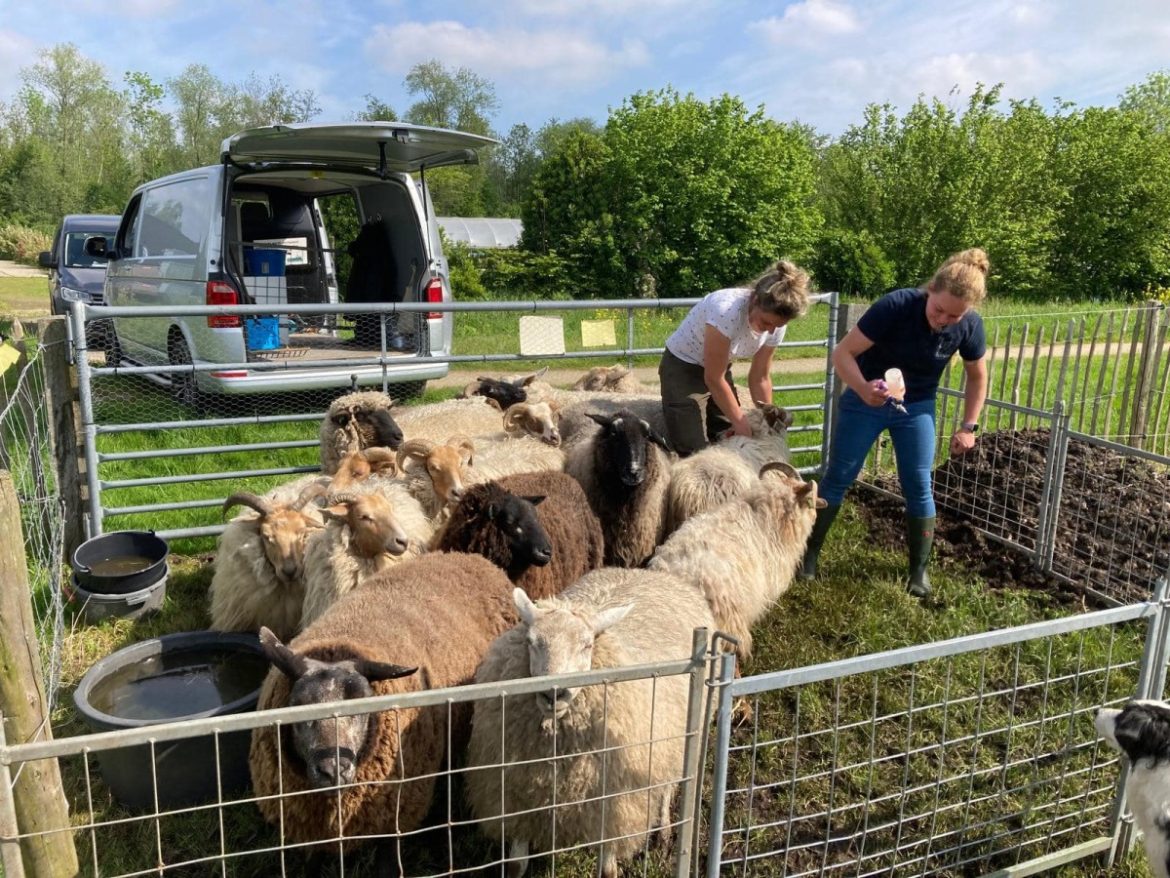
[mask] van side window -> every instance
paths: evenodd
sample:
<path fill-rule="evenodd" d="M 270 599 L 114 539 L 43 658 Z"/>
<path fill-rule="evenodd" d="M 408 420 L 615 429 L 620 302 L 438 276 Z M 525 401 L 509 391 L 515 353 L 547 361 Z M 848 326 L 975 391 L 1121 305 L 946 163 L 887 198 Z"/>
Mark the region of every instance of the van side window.
<path fill-rule="evenodd" d="M 138 257 L 142 255 L 136 247 L 141 214 L 141 198 L 135 198 L 127 207 L 124 213 L 124 219 L 117 237 L 115 246 L 122 255 Z"/>
<path fill-rule="evenodd" d="M 145 256 L 197 256 L 204 245 L 208 229 L 209 212 L 214 200 L 210 191 L 210 181 L 204 177 L 175 182 L 149 190 L 143 195 L 139 236 L 135 254 Z"/>

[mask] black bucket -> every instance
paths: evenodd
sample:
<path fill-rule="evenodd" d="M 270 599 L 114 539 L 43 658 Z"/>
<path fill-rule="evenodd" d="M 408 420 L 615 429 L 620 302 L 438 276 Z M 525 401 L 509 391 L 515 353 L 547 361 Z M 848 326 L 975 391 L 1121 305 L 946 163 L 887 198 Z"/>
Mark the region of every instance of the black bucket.
<path fill-rule="evenodd" d="M 86 672 L 73 695 L 76 711 L 90 728 L 98 732 L 138 728 L 164 723 L 246 712 L 256 709 L 260 687 L 270 668 L 256 635 L 195 630 L 134 643 L 98 661 Z M 148 743 L 94 753 L 103 779 L 117 800 L 132 810 L 154 810 L 156 777 L 159 809 L 176 808 L 216 799 L 248 788 L 250 781 L 248 761 L 251 731 L 239 731 L 155 742 L 153 754 Z"/>
<path fill-rule="evenodd" d="M 109 594 L 123 594 L 140 591 L 156 583 L 166 575 L 166 560 L 169 550 L 167 541 L 150 531 L 121 531 L 102 534 L 81 544 L 73 553 L 72 565 L 77 585 L 92 593 Z"/>

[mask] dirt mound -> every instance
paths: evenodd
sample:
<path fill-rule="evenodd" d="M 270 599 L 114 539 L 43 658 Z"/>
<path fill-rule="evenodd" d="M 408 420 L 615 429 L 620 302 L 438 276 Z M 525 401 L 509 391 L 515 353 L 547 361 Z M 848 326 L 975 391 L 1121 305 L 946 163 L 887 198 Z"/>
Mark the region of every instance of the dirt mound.
<path fill-rule="evenodd" d="M 1044 491 L 1050 463 L 1050 434 L 1042 429 L 987 433 L 968 454 L 948 460 L 935 471 L 935 497 L 940 510 L 935 549 L 940 559 L 951 559 L 974 570 L 993 584 L 1081 592 L 1088 587 L 1121 601 L 1146 600 L 1156 580 L 1170 568 L 1170 472 L 1112 450 L 1074 440 L 1069 442 L 1053 552 L 1054 577 L 1038 572 L 1027 555 L 1002 545 L 974 528 L 1034 551 L 1040 537 L 1038 529 L 1041 505 L 1051 502 Z M 863 490 L 856 492 L 872 530 L 893 543 L 904 543 L 901 501 Z M 896 478 L 892 475 L 879 477 L 878 486 L 898 493 Z"/>

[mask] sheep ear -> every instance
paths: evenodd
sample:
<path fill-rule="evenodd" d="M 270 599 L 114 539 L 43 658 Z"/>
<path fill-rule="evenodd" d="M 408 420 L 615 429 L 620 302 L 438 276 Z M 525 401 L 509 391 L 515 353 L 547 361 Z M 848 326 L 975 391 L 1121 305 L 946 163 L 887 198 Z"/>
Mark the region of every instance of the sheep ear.
<path fill-rule="evenodd" d="M 320 510 L 321 516 L 327 520 L 338 520 L 347 519 L 349 508 L 345 503 L 340 503 L 335 505 L 323 507 Z"/>
<path fill-rule="evenodd" d="M 261 627 L 259 637 L 262 649 L 271 664 L 293 681 L 300 679 L 309 669 L 309 664 L 306 658 L 296 653 L 280 641 L 272 631 L 266 627 Z"/>
<path fill-rule="evenodd" d="M 816 493 L 817 486 L 815 480 L 798 485 L 794 485 L 794 493 L 801 505 L 817 508 L 816 504 L 819 499 Z"/>
<path fill-rule="evenodd" d="M 613 422 L 613 418 L 606 415 L 589 412 L 585 415 L 603 428 L 609 427 Z"/>
<path fill-rule="evenodd" d="M 516 386 L 521 387 L 525 387 L 529 385 L 534 381 L 544 376 L 548 371 L 549 367 L 545 366 L 536 372 L 519 380 Z"/>
<path fill-rule="evenodd" d="M 621 607 L 611 608 L 600 612 L 595 616 L 593 626 L 593 632 L 595 636 L 600 634 L 623 619 L 633 607 L 632 603 Z"/>
<path fill-rule="evenodd" d="M 647 424 L 647 434 L 648 438 L 653 444 L 657 445 L 667 452 L 671 452 L 672 450 L 667 439 Z"/>
<path fill-rule="evenodd" d="M 531 495 L 521 497 L 534 506 L 538 505 L 547 499 L 547 495 Z"/>
<path fill-rule="evenodd" d="M 361 659 L 355 662 L 355 670 L 370 682 L 394 679 L 408 676 L 417 672 L 419 667 L 407 667 L 394 664 Z"/>
<path fill-rule="evenodd" d="M 513 591 L 514 602 L 520 616 L 524 623 L 530 626 L 535 623 L 537 615 L 536 607 L 523 588 L 517 587 Z"/>
<path fill-rule="evenodd" d="M 488 504 L 484 513 L 486 518 L 490 521 L 495 519 L 499 511 L 497 506 L 494 502 Z"/>

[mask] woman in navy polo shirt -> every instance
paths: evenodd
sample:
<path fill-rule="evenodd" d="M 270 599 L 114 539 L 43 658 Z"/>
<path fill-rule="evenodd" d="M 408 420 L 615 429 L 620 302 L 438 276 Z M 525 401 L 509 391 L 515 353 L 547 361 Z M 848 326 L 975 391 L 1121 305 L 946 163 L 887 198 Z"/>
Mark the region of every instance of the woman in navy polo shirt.
<path fill-rule="evenodd" d="M 872 305 L 834 350 L 832 358 L 836 373 L 848 387 L 842 394 L 831 448 L 818 494 L 829 504 L 819 512 L 804 558 L 801 574 L 805 579 L 815 577 L 818 554 L 847 490 L 858 474 L 871 447 L 884 429 L 889 431 L 894 448 L 898 474 L 905 500 L 909 562 L 908 591 L 918 598 L 929 596 L 931 588 L 926 571 L 932 546 L 936 514 L 931 477 L 935 440 L 935 398 L 942 372 L 956 351 L 962 358 L 966 375 L 963 422 L 949 442 L 952 456 L 973 448 L 987 385 L 985 333 L 982 320 L 974 309 L 984 300 L 989 261 L 983 249 L 971 249 L 948 257 L 925 288 L 892 290 Z M 906 396 L 899 407 L 883 379 L 890 368 L 902 370 Z"/>

